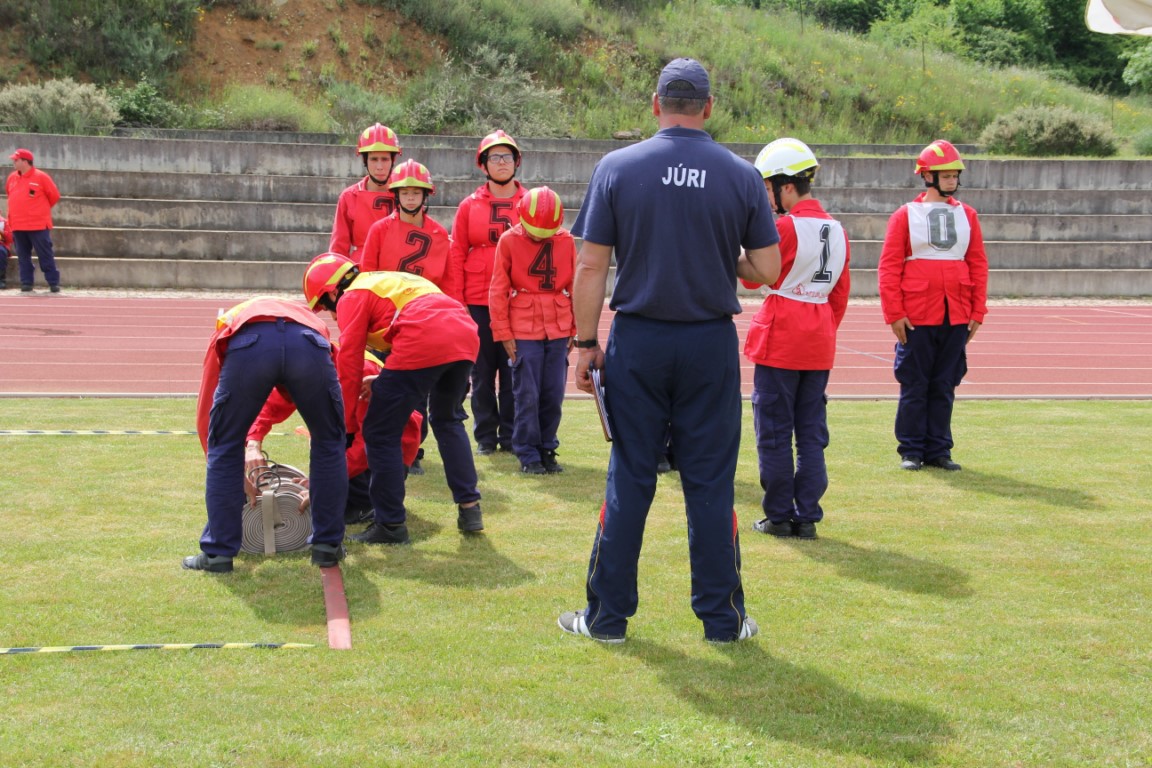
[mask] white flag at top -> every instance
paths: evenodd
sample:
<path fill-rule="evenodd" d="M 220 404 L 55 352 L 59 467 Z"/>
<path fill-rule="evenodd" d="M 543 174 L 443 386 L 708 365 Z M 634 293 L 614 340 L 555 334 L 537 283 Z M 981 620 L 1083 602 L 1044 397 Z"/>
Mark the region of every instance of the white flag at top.
<path fill-rule="evenodd" d="M 1152 36 L 1152 0 L 1089 0 L 1086 11 L 1086 24 L 1092 31 L 1108 34 L 1127 34 Z"/>

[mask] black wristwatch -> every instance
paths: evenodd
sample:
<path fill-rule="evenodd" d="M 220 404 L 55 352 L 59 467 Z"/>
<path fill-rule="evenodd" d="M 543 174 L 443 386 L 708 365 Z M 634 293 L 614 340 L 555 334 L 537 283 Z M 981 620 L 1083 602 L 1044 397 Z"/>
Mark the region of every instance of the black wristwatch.
<path fill-rule="evenodd" d="M 597 338 L 585 339 L 576 338 L 574 341 L 573 346 L 580 349 L 590 349 L 598 346 L 598 342 Z"/>

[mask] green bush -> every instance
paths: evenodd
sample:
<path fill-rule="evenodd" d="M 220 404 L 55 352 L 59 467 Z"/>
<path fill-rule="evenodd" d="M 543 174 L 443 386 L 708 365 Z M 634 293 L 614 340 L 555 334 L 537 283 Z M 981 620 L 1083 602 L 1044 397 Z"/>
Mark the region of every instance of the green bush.
<path fill-rule="evenodd" d="M 810 18 L 829 28 L 862 34 L 867 33 L 873 23 L 883 17 L 890 3 L 883 0 L 725 0 L 724 4 L 747 5 L 755 9 L 788 10 Z"/>
<path fill-rule="evenodd" d="M 1152 129 L 1147 129 L 1133 136 L 1133 147 L 1135 152 L 1140 155 L 1152 155 Z"/>
<path fill-rule="evenodd" d="M 560 46 L 576 43 L 584 28 L 583 13 L 576 0 L 534 0 L 530 4 L 518 0 L 368 0 L 369 4 L 393 8 L 431 33 L 444 35 L 458 54 L 472 58 L 479 47 L 486 46 L 514 56 L 525 67 L 535 71 L 550 72 Z"/>
<path fill-rule="evenodd" d="M 261 86 L 232 85 L 226 89 L 218 103 L 200 111 L 200 127 L 228 130 L 303 132 L 326 132 L 331 129 L 331 124 L 323 108 L 313 103 L 305 102 L 286 90 Z"/>
<path fill-rule="evenodd" d="M 875 22 L 867 35 L 873 41 L 892 44 L 907 48 L 918 48 L 927 44 L 928 49 L 965 57 L 968 53 L 967 47 L 953 25 L 953 18 L 948 8 L 928 3 L 923 3 L 910 8 L 907 14 L 892 14 Z"/>
<path fill-rule="evenodd" d="M 135 127 L 145 127 L 166 128 L 177 127 L 183 121 L 183 111 L 178 105 L 165 98 L 151 81 L 145 78 L 130 87 L 121 82 L 107 89 L 107 93 L 120 115 L 119 125 Z"/>
<path fill-rule="evenodd" d="M 444 133 L 485 134 L 498 127 L 514 135 L 533 136 L 555 136 L 567 132 L 568 120 L 559 89 L 548 89 L 538 84 L 530 73 L 520 68 L 515 55 L 506 55 L 489 46 L 482 46 L 473 53 L 473 60 L 462 65 L 451 58 L 440 72 L 432 72 L 409 86 L 405 97 L 406 111 L 403 121 L 404 132 L 433 134 Z"/>
<path fill-rule="evenodd" d="M 1087 156 L 1111 156 L 1117 153 L 1117 145 L 1112 130 L 1099 121 L 1065 107 L 1024 107 L 996 118 L 982 133 L 980 140 L 987 150 L 995 153 L 1028 156 L 1055 156 L 1064 155 Z"/>
<path fill-rule="evenodd" d="M 21 132 L 80 135 L 104 135 L 110 132 L 120 117 L 116 107 L 110 97 L 92 84 L 79 84 L 68 78 L 29 85 L 11 85 L 0 90 L 0 122 L 14 131 Z"/>
<path fill-rule="evenodd" d="M 955 24 L 970 51 L 971 59 L 995 65 L 1040 64 L 1055 61 L 1055 52 L 1050 42 L 1048 12 L 1043 0 L 952 0 L 951 13 Z"/>
<path fill-rule="evenodd" d="M 1123 82 L 1134 90 L 1144 92 L 1152 92 L 1152 39 L 1142 46 L 1124 54 L 1127 63 L 1122 75 Z"/>
<path fill-rule="evenodd" d="M 43 70 L 67 75 L 82 74 L 99 83 L 113 82 L 128 73 L 134 76 L 148 76 L 159 79 L 170 72 L 194 35 L 200 0 L 135 0 L 131 4 L 115 0 L 42 0 L 29 5 L 21 37 L 26 47 L 26 54 L 32 63 Z"/>
<path fill-rule="evenodd" d="M 328 87 L 326 94 L 330 104 L 329 115 L 335 125 L 336 131 L 351 138 L 364 128 L 378 122 L 391 126 L 399 125 L 403 120 L 404 114 L 403 104 L 391 98 L 378 93 L 371 92 L 355 84 L 343 83 L 334 83 Z"/>

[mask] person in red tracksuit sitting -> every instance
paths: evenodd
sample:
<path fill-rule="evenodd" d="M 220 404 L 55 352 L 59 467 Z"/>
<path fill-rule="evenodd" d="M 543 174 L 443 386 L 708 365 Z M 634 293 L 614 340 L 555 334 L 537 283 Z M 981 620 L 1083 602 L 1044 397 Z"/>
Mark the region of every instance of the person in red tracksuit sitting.
<path fill-rule="evenodd" d="M 761 308 L 750 324 L 744 351 L 754 366 L 753 412 L 765 517 L 753 525 L 755 531 L 781 537 L 816 538 L 816 524 L 824 518 L 820 501 L 829 483 L 824 453 L 829 441 L 826 391 L 835 354 L 837 330 L 846 311 L 850 286 L 848 238 L 841 224 L 828 215 L 809 191 L 819 163 L 809 147 L 795 138 L 781 138 L 765 146 L 755 161 L 779 217 L 775 223 L 780 236 L 781 276 L 771 285 Z M 744 281 L 746 287 L 758 285 Z"/>
<path fill-rule="evenodd" d="M 365 174 L 361 180 L 343 190 L 339 196 L 328 251 L 343 255 L 359 263 L 359 250 L 363 247 L 369 230 L 374 223 L 391 214 L 395 208 L 394 195 L 387 187 L 397 157 L 402 154 L 398 138 L 393 130 L 377 122 L 360 134 L 357 141 L 357 151 L 362 158 Z"/>
<path fill-rule="evenodd" d="M 894 429 L 903 469 L 915 471 L 926 465 L 950 471 L 962 469 L 951 457 L 953 442 L 950 425 L 956 389 L 967 371 L 966 347 L 981 326 L 987 312 L 988 262 L 977 212 L 954 198 L 965 165 L 954 145 L 940 139 L 925 147 L 916 160 L 915 173 L 921 176 L 928 190 L 897 210 L 890 218 L 878 265 L 878 284 L 883 316 L 896 337 L 894 372 L 901 389 Z"/>
<path fill-rule="evenodd" d="M 479 342 L 476 326 L 464 307 L 423 277 L 402 272 L 360 272 L 355 264 L 341 255 L 325 253 L 312 260 L 304 275 L 304 291 L 308 306 L 317 312 L 327 309 L 336 315 L 341 345 L 335 363 L 344 400 L 345 427 L 351 436 L 362 430 L 372 477 L 369 490 L 375 521 L 362 533 L 349 538 L 372 544 L 405 544 L 410 540 L 406 524 L 405 495 L 405 470 L 401 453 L 402 436 L 412 410 L 427 400 L 429 404 L 429 419 L 443 462 L 446 479 L 458 509 L 457 528 L 466 534 L 484 530 L 477 477 L 466 429 L 462 405 Z M 373 380 L 361 377 L 363 349 L 387 354 L 381 373 Z M 362 425 L 356 417 L 357 403 L 362 396 L 370 399 Z"/>
<path fill-rule="evenodd" d="M 503 345 L 511 364 L 515 411 L 511 448 L 521 462 L 521 472 L 538 475 L 563 471 L 556 459 L 557 437 L 568 371 L 568 354 L 575 331 L 571 297 L 576 257 L 574 238 L 563 226 L 564 209 L 556 192 L 545 186 L 530 191 L 519 200 L 519 223 L 502 235 L 497 246 L 489 299 L 492 338 Z"/>

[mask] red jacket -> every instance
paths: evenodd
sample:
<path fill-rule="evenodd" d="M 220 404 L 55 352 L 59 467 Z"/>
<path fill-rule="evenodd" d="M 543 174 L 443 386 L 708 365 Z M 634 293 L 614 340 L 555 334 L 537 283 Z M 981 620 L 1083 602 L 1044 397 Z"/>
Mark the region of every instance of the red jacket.
<path fill-rule="evenodd" d="M 61 196 L 54 182 L 48 174 L 33 167 L 23 175 L 14 171 L 7 177 L 6 192 L 8 199 L 8 217 L 9 225 L 13 231 L 38 231 L 52 228 L 51 208 L 59 201 Z"/>
<path fill-rule="evenodd" d="M 438 286 L 443 293 L 453 297 L 456 293 L 451 282 L 449 267 L 450 238 L 445 228 L 427 214 L 423 215 L 423 225 L 419 227 L 400 220 L 399 212 L 395 212 L 385 218 L 378 221 L 370 228 L 363 248 L 358 254 L 361 272 L 390 271 L 406 272 L 424 277 Z"/>
<path fill-rule="evenodd" d="M 517 180 L 514 196 L 507 198 L 493 198 L 486 182 L 460 203 L 453 223 L 450 268 L 450 283 L 456 292 L 453 296 L 465 304 L 487 306 L 496 246 L 502 234 L 519 222 L 517 203 L 527 193 Z"/>
<path fill-rule="evenodd" d="M 969 243 L 961 259 L 908 258 L 912 255 L 912 236 L 910 232 L 908 205 L 902 206 L 890 218 L 878 266 L 878 283 L 884 321 L 889 324 L 906 317 L 915 326 L 921 325 L 966 324 L 971 320 L 982 323 L 987 312 L 988 263 L 977 212 L 969 206 L 949 197 L 947 204 L 957 212 L 963 212 L 967 222 Z M 914 199 L 913 204 L 924 202 L 925 192 Z M 949 314 L 945 318 L 945 304 Z"/>
<path fill-rule="evenodd" d="M 571 299 L 576 258 L 575 240 L 566 229 L 561 228 L 554 236 L 542 241 L 532 240 L 518 224 L 501 236 L 495 252 L 495 261 L 489 296 L 492 335 L 495 342 L 517 339 L 534 340 L 567 338 L 575 335 L 574 319 Z"/>
<path fill-rule="evenodd" d="M 270 297 L 256 297 L 233 307 L 218 317 L 216 329 L 209 342 L 203 365 L 202 378 L 197 404 L 197 429 L 203 449 L 207 453 L 207 438 L 210 412 L 229 338 L 248 323 L 275 320 L 281 318 L 311 328 L 319 333 L 326 339 L 330 339 L 327 327 L 321 319 L 304 305 Z"/>
<path fill-rule="evenodd" d="M 356 407 L 360 395 L 363 351 L 366 347 L 389 352 L 384 367 L 391 370 L 411 370 L 432 367 L 462 360 L 474 361 L 479 350 L 479 339 L 476 325 L 463 305 L 442 293 L 433 283 L 421 277 L 401 272 L 376 272 L 359 274 L 340 298 L 337 309 L 337 321 L 340 331 L 340 348 L 337 358 L 337 368 L 344 399 L 346 426 L 349 433 L 357 432 Z"/>
<path fill-rule="evenodd" d="M 849 263 L 850 251 L 847 233 L 843 233 L 843 250 L 833 249 L 831 255 L 843 253 L 843 263 L 824 264 L 816 234 L 809 234 L 801 260 L 806 274 L 791 275 L 798 256 L 797 219 L 834 221 L 816 199 L 798 201 L 788 213 L 777 220 L 776 225 L 780 236 L 781 266 L 780 277 L 770 288 L 779 289 L 786 284 L 791 289 L 769 294 L 750 324 L 744 350 L 745 356 L 755 364 L 790 370 L 830 370 L 834 363 L 837 331 L 845 313 L 850 289 Z M 815 272 L 830 267 L 831 274 L 824 280 L 833 279 L 833 284 L 797 281 Z M 827 300 L 804 301 L 787 297 L 790 291 L 806 292 L 806 288 Z M 747 288 L 757 288 L 758 284 L 742 281 Z"/>
<path fill-rule="evenodd" d="M 368 176 L 343 190 L 339 196 L 328 250 L 359 262 L 358 250 L 363 247 L 369 230 L 373 224 L 392 213 L 395 208 L 395 196 L 392 190 L 376 191 L 369 191 L 365 186 Z"/>

